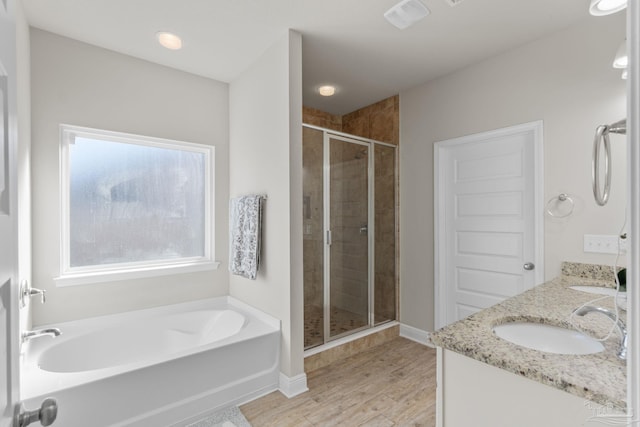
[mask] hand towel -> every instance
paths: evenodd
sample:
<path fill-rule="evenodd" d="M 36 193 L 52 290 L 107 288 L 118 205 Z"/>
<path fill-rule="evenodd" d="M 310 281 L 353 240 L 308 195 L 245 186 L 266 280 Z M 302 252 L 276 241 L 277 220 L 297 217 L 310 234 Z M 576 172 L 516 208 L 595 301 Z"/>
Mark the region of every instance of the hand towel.
<path fill-rule="evenodd" d="M 236 198 L 230 200 L 230 253 L 229 270 L 233 274 L 255 280 L 257 275 L 260 259 L 262 211 L 263 197 L 259 195 L 249 195 Z"/>

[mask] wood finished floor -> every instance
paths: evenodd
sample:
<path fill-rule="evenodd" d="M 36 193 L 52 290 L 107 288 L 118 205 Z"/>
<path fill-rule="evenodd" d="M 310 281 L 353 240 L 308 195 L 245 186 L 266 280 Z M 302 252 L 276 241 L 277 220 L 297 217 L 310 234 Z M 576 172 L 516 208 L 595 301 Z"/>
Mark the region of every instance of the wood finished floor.
<path fill-rule="evenodd" d="M 339 426 L 344 427 L 411 426 L 434 427 L 435 420 L 436 350 L 400 337 L 387 343 L 306 374 L 309 391 L 289 400 L 277 391 L 241 406 L 241 410 L 253 427 L 269 426 L 280 427 Z"/>

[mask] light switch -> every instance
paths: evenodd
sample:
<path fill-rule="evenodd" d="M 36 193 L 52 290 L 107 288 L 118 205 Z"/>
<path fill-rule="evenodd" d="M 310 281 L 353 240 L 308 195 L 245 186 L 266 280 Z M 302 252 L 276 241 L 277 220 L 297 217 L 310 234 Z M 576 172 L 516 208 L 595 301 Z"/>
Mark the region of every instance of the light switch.
<path fill-rule="evenodd" d="M 626 250 L 626 246 L 624 240 L 621 240 L 620 247 L 619 246 L 619 236 L 615 235 L 590 235 L 584 234 L 584 252 L 617 254 L 619 250 L 623 254 Z"/>

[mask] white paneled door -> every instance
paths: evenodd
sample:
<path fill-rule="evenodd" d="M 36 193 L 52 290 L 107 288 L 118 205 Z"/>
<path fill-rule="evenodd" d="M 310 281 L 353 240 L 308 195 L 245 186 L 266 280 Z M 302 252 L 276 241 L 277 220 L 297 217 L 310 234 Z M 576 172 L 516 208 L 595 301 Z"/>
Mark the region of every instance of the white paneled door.
<path fill-rule="evenodd" d="M 2 411 L 0 415 L 0 427 L 12 426 L 14 407 L 19 397 L 18 356 L 18 319 L 17 308 L 18 304 L 17 289 L 17 220 L 15 210 L 16 177 L 14 156 L 17 142 L 15 128 L 16 124 L 15 67 L 15 22 L 12 16 L 12 2 L 6 3 L 0 1 L 0 334 L 0 407 Z"/>
<path fill-rule="evenodd" d="M 441 327 L 463 318 L 543 282 L 542 231 L 542 122 L 527 124 L 440 142 L 435 145 L 435 226 L 436 246 L 435 250 L 436 326 Z"/>
<path fill-rule="evenodd" d="M 0 0 L 0 153 L 0 250 L 0 427 L 25 427 L 29 425 L 49 426 L 54 422 L 57 414 L 57 405 L 54 399 L 46 399 L 41 408 L 27 410 L 19 403 L 20 395 L 19 361 L 20 343 L 18 274 L 19 260 L 18 256 L 17 167 L 18 135 L 17 126 L 16 41 L 15 0 Z"/>

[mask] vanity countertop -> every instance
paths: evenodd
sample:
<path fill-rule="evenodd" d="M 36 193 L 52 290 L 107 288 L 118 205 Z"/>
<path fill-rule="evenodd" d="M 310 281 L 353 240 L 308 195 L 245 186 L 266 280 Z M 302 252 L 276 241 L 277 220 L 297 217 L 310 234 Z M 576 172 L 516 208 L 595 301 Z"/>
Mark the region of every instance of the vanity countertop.
<path fill-rule="evenodd" d="M 570 328 L 572 322 L 595 337 L 605 337 L 612 325 L 611 319 L 598 314 L 588 314 L 584 317 L 574 316 L 570 319 L 572 311 L 578 307 L 603 296 L 570 289 L 573 285 L 613 287 L 613 283 L 595 275 L 576 272 L 574 263 L 563 265 L 563 275 L 436 331 L 431 336 L 432 342 L 436 345 L 488 364 L 556 388 L 611 408 L 624 410 L 626 406 L 626 364 L 616 356 L 620 343 L 620 337 L 617 328 L 611 337 L 603 343 L 605 350 L 599 353 L 584 355 L 566 355 L 541 352 L 516 345 L 497 337 L 493 332 L 493 327 L 500 324 L 517 321 L 543 323 Z M 613 298 L 609 297 L 590 304 L 613 309 Z M 625 322 L 626 312 L 619 310 L 620 318 Z"/>

